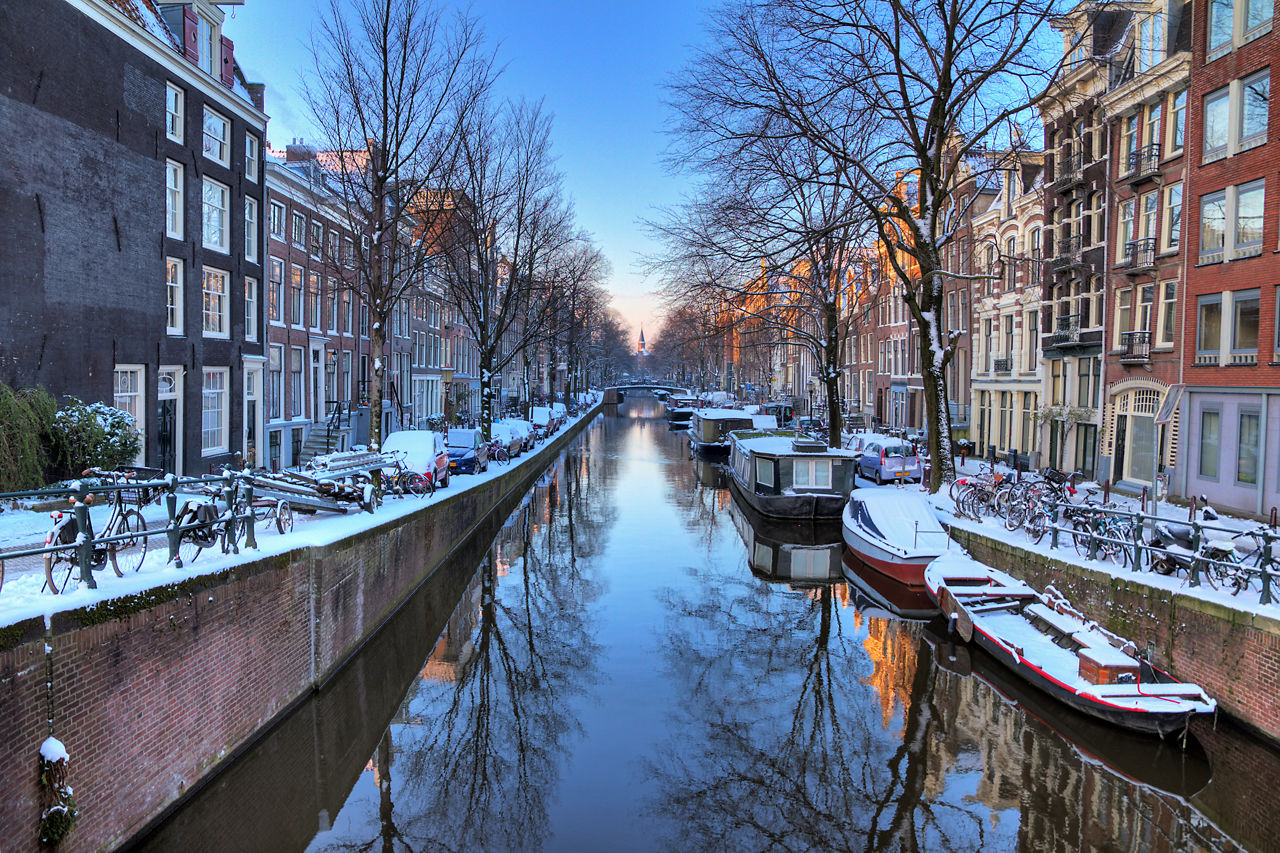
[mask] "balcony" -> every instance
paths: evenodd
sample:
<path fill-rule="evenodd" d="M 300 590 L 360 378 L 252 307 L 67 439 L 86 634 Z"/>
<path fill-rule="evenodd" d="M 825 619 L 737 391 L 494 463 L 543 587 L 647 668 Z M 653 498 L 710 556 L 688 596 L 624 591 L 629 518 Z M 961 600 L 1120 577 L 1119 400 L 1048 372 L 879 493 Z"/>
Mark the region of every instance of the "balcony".
<path fill-rule="evenodd" d="M 1119 361 L 1124 364 L 1138 364 L 1150 362 L 1151 331 L 1132 331 L 1121 333 Z"/>
<path fill-rule="evenodd" d="M 1053 347 L 1071 346 L 1080 342 L 1080 319 L 1078 314 L 1058 316 L 1053 332 L 1047 335 L 1047 346 Z"/>
<path fill-rule="evenodd" d="M 998 373 L 1009 374 L 1012 370 L 1012 358 L 1008 357 L 999 357 L 994 359 L 993 363 L 994 373 Z"/>
<path fill-rule="evenodd" d="M 1056 191 L 1063 192 L 1076 185 L 1083 183 L 1082 157 L 1079 151 L 1068 156 L 1058 156 L 1057 161 L 1057 168 L 1052 186 Z"/>
<path fill-rule="evenodd" d="M 1133 275 L 1151 271 L 1155 268 L 1156 241 L 1153 237 L 1127 242 L 1122 262 L 1127 275 Z"/>
<path fill-rule="evenodd" d="M 1077 234 L 1069 237 L 1059 239 L 1056 244 L 1056 252 L 1050 263 L 1051 267 L 1056 271 L 1064 271 L 1081 264 L 1082 240 L 1081 235 Z"/>
<path fill-rule="evenodd" d="M 1145 145 L 1128 155 L 1128 166 L 1129 172 L 1126 177 L 1129 183 L 1136 184 L 1158 174 L 1160 157 L 1160 144 Z"/>

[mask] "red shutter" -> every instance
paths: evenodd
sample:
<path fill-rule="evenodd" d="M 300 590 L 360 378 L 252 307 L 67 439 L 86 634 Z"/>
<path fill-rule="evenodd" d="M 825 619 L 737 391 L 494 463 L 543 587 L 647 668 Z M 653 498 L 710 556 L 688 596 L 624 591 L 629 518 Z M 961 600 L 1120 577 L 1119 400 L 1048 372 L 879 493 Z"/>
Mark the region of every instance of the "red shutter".
<path fill-rule="evenodd" d="M 189 61 L 198 65 L 199 57 L 198 32 L 198 17 L 192 8 L 188 7 L 183 9 L 183 48 L 185 56 Z"/>
<path fill-rule="evenodd" d="M 228 87 L 232 87 L 234 80 L 234 46 L 232 40 L 222 36 L 221 41 L 221 82 Z"/>

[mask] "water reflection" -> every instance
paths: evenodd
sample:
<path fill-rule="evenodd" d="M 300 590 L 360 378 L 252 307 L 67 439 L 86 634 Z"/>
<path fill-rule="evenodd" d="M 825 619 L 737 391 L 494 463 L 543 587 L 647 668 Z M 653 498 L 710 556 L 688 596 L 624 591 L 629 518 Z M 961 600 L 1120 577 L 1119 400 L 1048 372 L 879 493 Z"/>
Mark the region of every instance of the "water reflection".
<path fill-rule="evenodd" d="M 741 499 L 731 488 L 732 497 L 728 506 L 730 517 L 743 543 L 750 568 L 758 576 L 767 580 L 790 582 L 795 586 L 829 583 L 841 577 L 841 554 L 843 547 L 840 522 L 767 518 Z"/>

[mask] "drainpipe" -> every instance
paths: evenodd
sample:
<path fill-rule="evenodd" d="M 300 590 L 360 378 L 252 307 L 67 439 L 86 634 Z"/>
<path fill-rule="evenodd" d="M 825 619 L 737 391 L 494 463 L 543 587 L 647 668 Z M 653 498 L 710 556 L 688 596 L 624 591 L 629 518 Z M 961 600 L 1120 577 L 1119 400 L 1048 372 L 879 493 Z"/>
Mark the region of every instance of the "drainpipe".
<path fill-rule="evenodd" d="M 1265 486 L 1267 478 L 1266 473 L 1269 466 L 1266 461 L 1267 457 L 1267 439 L 1271 393 L 1264 392 L 1262 396 L 1262 408 L 1260 422 L 1260 435 L 1257 470 L 1258 474 L 1256 513 L 1259 517 L 1263 515 L 1266 491 Z"/>

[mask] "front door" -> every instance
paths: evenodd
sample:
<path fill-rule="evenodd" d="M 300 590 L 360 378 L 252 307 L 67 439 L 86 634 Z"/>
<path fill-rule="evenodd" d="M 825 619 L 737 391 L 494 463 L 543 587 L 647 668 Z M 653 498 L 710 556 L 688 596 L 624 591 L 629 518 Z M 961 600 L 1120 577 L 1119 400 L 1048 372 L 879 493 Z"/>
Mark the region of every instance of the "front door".
<path fill-rule="evenodd" d="M 158 373 L 158 393 L 157 422 L 158 455 L 157 464 L 164 472 L 180 475 L 182 454 L 181 409 L 180 404 L 182 367 L 161 367 Z"/>
<path fill-rule="evenodd" d="M 1153 482 L 1155 449 L 1155 433 L 1154 418 L 1145 416 L 1132 414 L 1127 416 L 1128 424 L 1128 441 L 1125 460 L 1124 475 L 1127 480 L 1148 485 Z"/>
<path fill-rule="evenodd" d="M 261 463 L 257 458 L 257 448 L 261 440 L 262 390 L 262 364 L 246 363 L 244 373 L 244 409 L 243 464 L 251 468 L 258 467 Z"/>
<path fill-rule="evenodd" d="M 323 368 L 324 346 L 312 346 L 310 353 L 311 389 L 312 410 L 312 419 L 317 425 L 325 420 L 325 405 L 326 393 Z"/>

